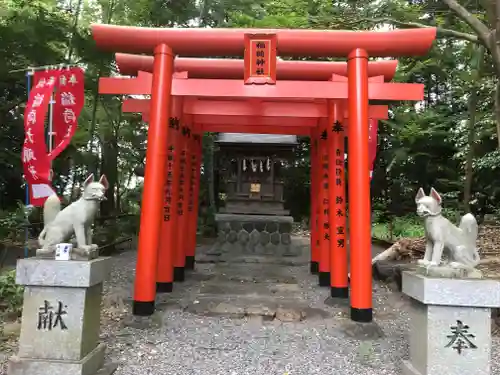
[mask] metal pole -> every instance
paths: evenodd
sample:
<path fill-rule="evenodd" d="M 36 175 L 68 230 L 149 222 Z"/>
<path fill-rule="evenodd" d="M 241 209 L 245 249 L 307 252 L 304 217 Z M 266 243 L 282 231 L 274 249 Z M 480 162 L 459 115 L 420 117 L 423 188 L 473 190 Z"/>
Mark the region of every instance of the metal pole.
<path fill-rule="evenodd" d="M 52 151 L 53 147 L 53 134 L 54 136 L 53 127 L 53 113 L 55 100 L 54 99 L 54 93 L 52 93 L 51 96 L 49 104 L 49 113 L 48 134 L 48 147 L 49 155 Z M 51 165 L 52 167 L 52 163 L 51 161 Z"/>
<path fill-rule="evenodd" d="M 78 64 L 59 64 L 55 65 L 48 65 L 33 67 L 28 66 L 28 67 L 21 69 L 17 69 L 9 71 L 9 73 L 24 72 L 29 71 L 33 73 L 34 71 L 43 70 L 48 70 L 58 68 L 68 68 L 76 66 L 78 66 Z"/>
<path fill-rule="evenodd" d="M 25 211 L 26 221 L 29 222 L 29 216 L 28 207 L 30 202 L 29 201 L 29 186 L 27 181 L 25 177 Z M 25 226 L 25 240 L 24 253 L 24 257 L 27 258 L 29 254 L 28 244 L 29 230 L 29 226 Z M 31 76 L 34 74 L 33 70 L 29 70 L 26 72 L 27 88 L 27 93 L 28 99 L 31 89 Z"/>

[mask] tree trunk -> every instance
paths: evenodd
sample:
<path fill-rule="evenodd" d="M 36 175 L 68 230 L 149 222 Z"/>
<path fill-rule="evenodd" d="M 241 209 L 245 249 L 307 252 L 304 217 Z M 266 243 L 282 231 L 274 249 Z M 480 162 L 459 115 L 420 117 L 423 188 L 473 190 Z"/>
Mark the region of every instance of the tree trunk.
<path fill-rule="evenodd" d="M 115 195 L 115 190 L 117 186 L 118 176 L 118 144 L 119 130 L 122 119 L 122 113 L 120 110 L 116 128 L 112 122 L 105 128 L 103 134 L 101 168 L 101 174 L 106 175 L 109 186 L 106 192 L 106 200 L 101 203 L 101 216 L 110 216 L 116 214 Z"/>
<path fill-rule="evenodd" d="M 88 151 L 90 158 L 92 155 L 94 150 L 93 149 L 94 135 L 96 126 L 97 116 L 96 118 L 99 101 L 99 91 L 97 86 L 94 93 L 91 120 L 89 131 L 89 144 Z M 87 172 L 97 174 L 97 165 L 92 161 L 90 164 L 89 171 Z M 101 72 L 99 71 L 97 80 L 100 80 Z"/>
<path fill-rule="evenodd" d="M 99 101 L 99 88 L 97 84 L 94 94 L 92 111 L 91 124 L 89 130 L 89 143 L 88 152 L 90 156 L 92 156 L 93 150 L 93 144 L 97 118 L 96 118 Z M 109 25 L 112 21 L 112 18 L 115 4 L 114 0 L 109 0 L 107 7 L 102 6 L 103 17 L 106 21 Z M 98 71 L 97 78 L 98 83 L 102 75 L 106 73 L 103 68 L 105 62 L 102 58 L 99 62 L 100 67 Z M 89 172 L 97 175 L 98 163 L 98 159 L 96 163 L 92 162 L 89 168 Z M 109 70 L 109 68 L 105 70 Z"/>
<path fill-rule="evenodd" d="M 71 37 L 69 42 L 67 59 L 68 63 L 71 63 L 74 47 L 74 43 L 75 35 L 77 34 L 78 30 L 79 16 L 80 16 L 83 0 L 78 0 L 76 8 L 75 16 Z M 71 8 L 71 3 L 70 5 L 70 10 Z"/>
<path fill-rule="evenodd" d="M 472 84 L 470 96 L 468 102 L 469 121 L 468 124 L 468 150 L 466 155 L 465 172 L 465 178 L 463 204 L 466 213 L 470 213 L 470 203 L 472 195 L 473 167 L 475 136 L 476 131 L 475 127 L 476 123 L 476 115 L 478 100 L 478 92 L 483 72 L 485 48 L 483 46 L 479 46 L 475 54 L 476 61 L 472 73 Z M 500 91 L 497 84 L 496 97 Z M 498 117 L 498 110 L 499 106 L 497 104 L 496 108 Z M 498 131 L 499 121 L 497 121 L 497 135 Z"/>
<path fill-rule="evenodd" d="M 113 133 L 106 131 L 103 135 L 103 141 L 101 165 L 101 174 L 107 175 L 106 176 L 109 186 L 106 192 L 106 200 L 101 203 L 101 216 L 111 216 L 115 214 L 115 192 L 117 176 L 117 167 L 118 159 L 116 149 L 116 140 L 113 136 Z"/>

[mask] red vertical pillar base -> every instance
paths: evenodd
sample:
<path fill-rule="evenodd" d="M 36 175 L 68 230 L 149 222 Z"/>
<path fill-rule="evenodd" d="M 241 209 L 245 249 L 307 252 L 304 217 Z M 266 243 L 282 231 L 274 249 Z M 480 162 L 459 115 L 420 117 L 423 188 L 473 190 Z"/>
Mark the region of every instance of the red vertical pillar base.
<path fill-rule="evenodd" d="M 315 261 L 311 261 L 310 264 L 310 273 L 313 274 L 318 274 L 319 270 L 319 262 Z"/>
<path fill-rule="evenodd" d="M 173 290 L 173 283 L 171 282 L 157 282 L 156 285 L 156 289 L 157 293 L 171 293 Z"/>
<path fill-rule="evenodd" d="M 349 296 L 349 288 L 347 287 L 331 287 L 330 294 L 332 298 L 338 298 L 347 299 Z"/>
<path fill-rule="evenodd" d="M 185 269 L 190 270 L 194 270 L 195 262 L 195 256 L 186 256 L 185 265 Z"/>
<path fill-rule="evenodd" d="M 330 272 L 319 272 L 318 275 L 319 286 L 322 287 L 329 287 L 330 285 Z"/>
<path fill-rule="evenodd" d="M 175 282 L 181 282 L 185 281 L 185 267 L 174 267 L 173 277 Z"/>
<path fill-rule="evenodd" d="M 141 301 L 133 301 L 133 307 L 132 311 L 133 315 L 140 316 L 149 316 L 153 314 L 155 310 L 155 301 L 149 301 L 145 302 Z"/>
<path fill-rule="evenodd" d="M 351 307 L 350 316 L 352 321 L 363 323 L 369 323 L 373 321 L 373 309 L 371 308 L 365 308 L 363 309 Z"/>

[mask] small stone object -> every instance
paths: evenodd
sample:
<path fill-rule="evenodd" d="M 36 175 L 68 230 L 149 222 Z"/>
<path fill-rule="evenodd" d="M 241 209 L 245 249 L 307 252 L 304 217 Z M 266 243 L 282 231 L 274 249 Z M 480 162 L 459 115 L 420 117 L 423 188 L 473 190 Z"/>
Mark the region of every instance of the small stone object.
<path fill-rule="evenodd" d="M 255 229 L 250 233 L 249 240 L 249 245 L 255 246 L 259 243 L 260 237 L 260 236 L 259 232 Z"/>
<path fill-rule="evenodd" d="M 270 238 L 270 242 L 274 245 L 276 246 L 280 244 L 280 234 L 277 232 L 273 232 L 275 233 L 271 233 Z"/>
<path fill-rule="evenodd" d="M 276 319 L 281 321 L 284 322 L 298 322 L 304 319 L 305 317 L 301 311 L 295 310 L 296 309 L 282 308 L 281 307 L 276 310 L 276 316 L 275 314 Z"/>
<path fill-rule="evenodd" d="M 226 239 L 227 241 L 228 242 L 232 244 L 236 242 L 238 238 L 237 236 L 237 232 L 233 230 L 231 230 L 228 234 Z"/>
<path fill-rule="evenodd" d="M 246 230 L 242 229 L 238 234 L 238 242 L 243 246 L 247 244 L 250 238 L 249 234 Z"/>
<path fill-rule="evenodd" d="M 268 232 L 264 231 L 260 233 L 260 243 L 264 246 L 270 242 L 270 234 Z"/>
<path fill-rule="evenodd" d="M 384 333 L 380 327 L 376 322 L 364 323 L 357 322 L 351 321 L 346 320 L 343 324 L 343 332 L 348 336 L 354 338 L 358 340 L 376 340 L 384 337 Z"/>
<path fill-rule="evenodd" d="M 272 318 L 276 315 L 276 310 L 271 308 L 268 306 L 261 305 L 258 305 L 254 306 L 250 306 L 245 309 L 246 315 L 261 316 L 265 318 Z"/>

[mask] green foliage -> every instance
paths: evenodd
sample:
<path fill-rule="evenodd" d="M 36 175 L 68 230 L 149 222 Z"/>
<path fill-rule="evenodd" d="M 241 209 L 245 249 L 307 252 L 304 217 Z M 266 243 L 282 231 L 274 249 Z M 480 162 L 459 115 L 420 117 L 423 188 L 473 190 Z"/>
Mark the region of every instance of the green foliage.
<path fill-rule="evenodd" d="M 54 163 L 54 184 L 59 193 L 65 193 L 67 201 L 73 200 L 88 172 L 105 173 L 110 181 L 108 201 L 101 206 L 102 216 L 124 213 L 138 214 L 142 192 L 142 181 L 133 174 L 136 167 L 144 165 L 147 127 L 138 117 L 121 113 L 122 98 L 97 94 L 98 78 L 116 73 L 112 54 L 97 51 L 89 31 L 89 23 L 100 22 L 127 25 L 165 27 L 258 27 L 349 30 L 439 26 L 438 39 L 425 57 L 399 58 L 396 81 L 424 83 L 424 100 L 416 105 L 409 103 L 391 103 L 389 120 L 379 122 L 379 145 L 371 188 L 373 208 L 380 214 L 374 225 L 374 232 L 388 233 L 390 222 L 395 236 L 419 234 L 416 223 L 413 219 L 415 191 L 422 186 L 427 192 L 431 186 L 443 193 L 446 208 L 461 211 L 468 152 L 473 150 L 473 165 L 471 209 L 477 215 L 496 213 L 500 197 L 500 189 L 495 172 L 500 161 L 493 109 L 497 78 L 491 56 L 486 57 L 484 75 L 480 80 L 474 68 L 477 64 L 472 32 L 467 23 L 457 19 L 444 2 L 395 0 L 384 1 L 328 0 L 196 0 L 176 1 L 154 0 L 70 0 L 65 2 L 53 0 L 0 0 L 0 96 L 0 124 L 2 135 L 0 142 L 0 238 L 10 237 L 5 228 L 18 227 L 25 222 L 24 209 L 17 204 L 24 200 L 20 155 L 23 138 L 23 104 L 26 99 L 26 76 L 24 71 L 27 67 L 68 62 L 79 63 L 86 68 L 86 100 L 72 144 Z M 284 170 L 286 204 L 297 222 L 309 215 L 309 144 L 305 138 Z M 200 191 L 201 221 L 207 232 L 213 233 L 215 212 L 218 202 L 213 134 L 204 134 L 203 168 Z M 478 93 L 474 142 L 468 140 L 469 98 L 473 89 Z M 117 238 L 121 232 L 136 230 L 137 223 L 130 220 L 119 220 L 108 228 L 110 233 L 103 235 Z M 487 22 L 487 14 L 481 2 L 470 2 L 465 5 L 479 20 Z M 29 221 L 39 221 L 39 212 L 32 212 Z"/>
<path fill-rule="evenodd" d="M 416 238 L 424 236 L 424 230 L 423 221 L 415 214 L 408 214 L 404 216 L 392 218 L 388 220 L 384 211 L 374 210 L 372 216 L 372 236 L 383 240 L 394 241 L 401 238 Z M 461 214 L 455 210 L 443 208 L 442 214 L 452 222 L 459 222 Z"/>
<path fill-rule="evenodd" d="M 23 302 L 23 296 L 24 288 L 21 286 L 16 284 L 15 279 L 15 270 L 11 270 L 0 274 L 0 317 L 4 313 L 13 313 L 21 311 L 22 306 Z"/>
<path fill-rule="evenodd" d="M 25 206 L 18 201 L 18 205 L 17 209 L 8 211 L 0 211 L 0 239 L 9 240 L 15 242 L 22 242 L 22 238 L 24 231 L 23 226 L 29 223 L 28 222 L 26 216 Z"/>
<path fill-rule="evenodd" d="M 414 238 L 424 236 L 424 231 L 422 223 L 417 221 L 414 216 L 409 215 L 402 217 L 396 217 L 393 221 L 380 223 L 375 220 L 372 224 L 372 237 L 390 241 L 392 241 L 401 238 Z M 373 213 L 377 215 L 378 211 Z"/>

